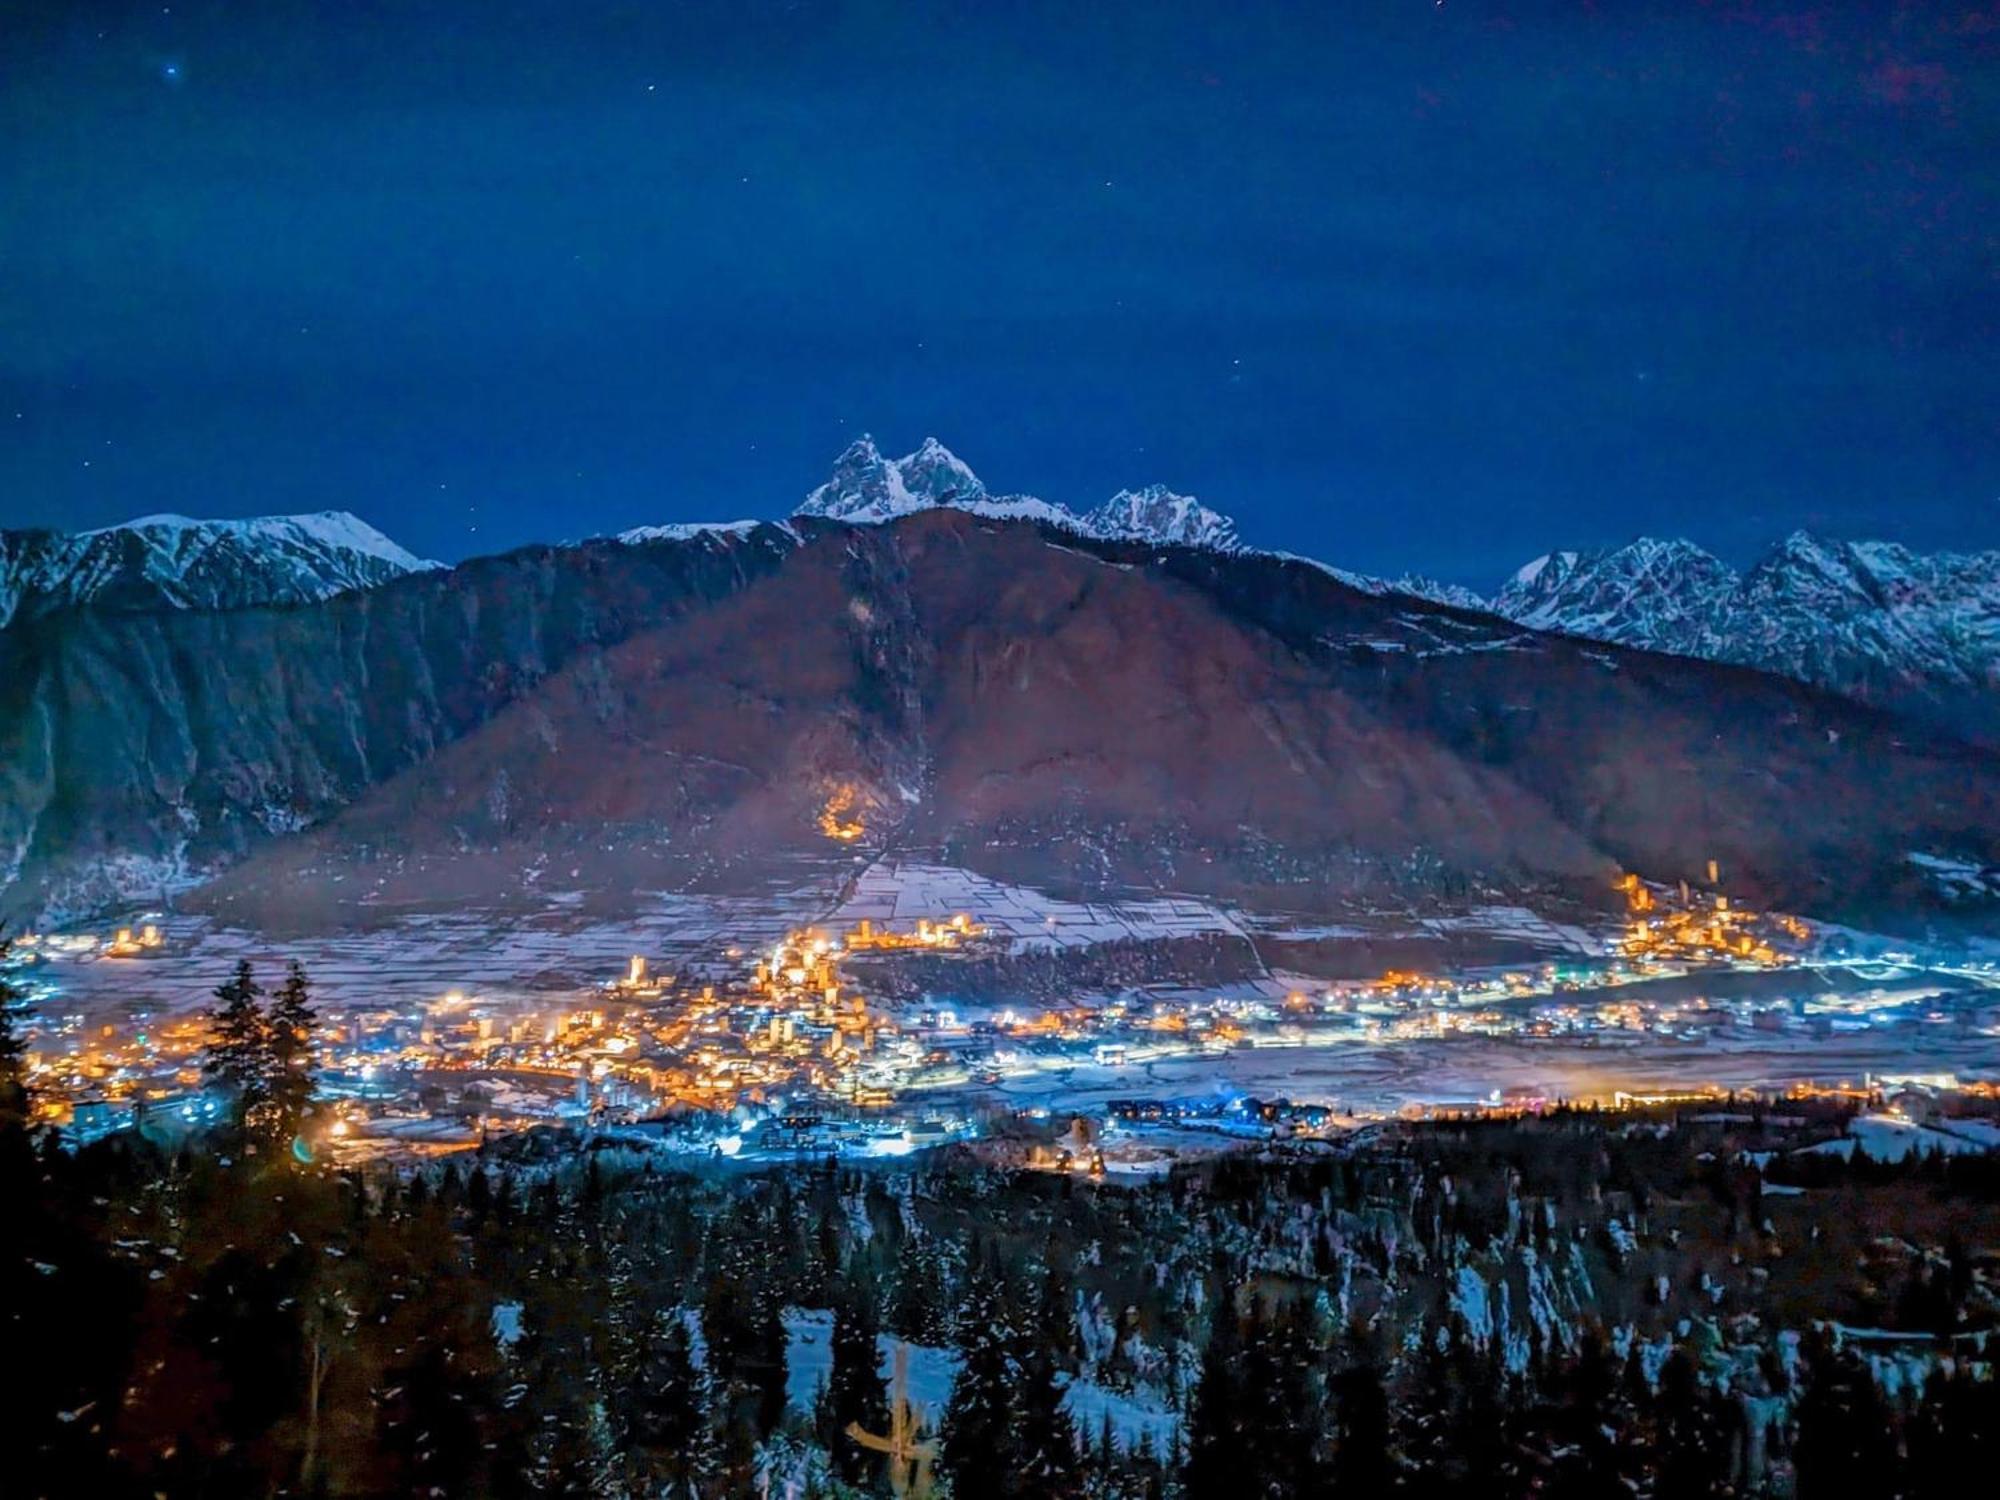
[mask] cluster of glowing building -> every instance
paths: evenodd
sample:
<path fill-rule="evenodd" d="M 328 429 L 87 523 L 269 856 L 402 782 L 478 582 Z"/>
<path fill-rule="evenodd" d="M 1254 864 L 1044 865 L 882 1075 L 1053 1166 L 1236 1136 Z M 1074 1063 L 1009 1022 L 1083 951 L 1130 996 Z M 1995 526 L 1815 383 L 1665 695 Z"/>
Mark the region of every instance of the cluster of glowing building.
<path fill-rule="evenodd" d="M 1628 873 L 1619 883 L 1628 905 L 1628 925 L 1618 944 L 1619 955 L 1633 963 L 1658 964 L 1725 961 L 1760 967 L 1777 966 L 1789 961 L 1775 944 L 1786 941 L 1801 942 L 1809 935 L 1805 925 L 1784 915 L 1759 915 L 1718 891 L 1705 894 L 1694 892 L 1683 882 L 1676 902 L 1667 902 L 1637 877 Z M 1710 862 L 1710 881 L 1715 882 L 1717 870 Z"/>
<path fill-rule="evenodd" d="M 862 921 L 844 933 L 806 927 L 753 956 L 731 948 L 732 965 L 663 973 L 637 954 L 617 977 L 551 1005 L 454 991 L 422 1001 L 325 1010 L 317 1065 L 343 1137 L 449 1123 L 461 1136 L 564 1117 L 627 1125 L 690 1113 L 717 1119 L 750 1110 L 794 1121 L 876 1118 L 915 1095 L 1085 1067 L 1121 1068 L 1170 1057 L 1256 1047 L 1431 1041 L 1474 1036 L 1614 1040 L 1640 1033 L 1692 1042 L 1716 1024 L 1760 1024 L 1759 1004 L 1582 993 L 1694 970 L 1751 969 L 1794 963 L 1810 933 L 1790 917 L 1758 915 L 1719 892 L 1712 866 L 1708 890 L 1670 889 L 1623 877 L 1624 921 L 1597 959 L 1440 977 L 1406 970 L 1285 993 L 1135 991 L 1086 1003 L 983 1008 L 968 1020 L 947 1004 L 884 1005 L 867 994 L 870 961 L 977 949 L 987 931 L 968 913 L 895 926 Z M 198 1096 L 205 1018 L 160 1019 L 133 1011 L 124 1026 L 85 1027 L 75 1015 L 43 1022 L 29 1056 L 30 1080 L 49 1119 L 79 1120 L 153 1100 L 173 1109 Z M 140 957 L 162 944 L 158 927 L 147 925 L 101 938 L 24 938 L 15 956 Z M 854 804 L 837 795 L 827 804 L 828 836 L 846 840 Z"/>

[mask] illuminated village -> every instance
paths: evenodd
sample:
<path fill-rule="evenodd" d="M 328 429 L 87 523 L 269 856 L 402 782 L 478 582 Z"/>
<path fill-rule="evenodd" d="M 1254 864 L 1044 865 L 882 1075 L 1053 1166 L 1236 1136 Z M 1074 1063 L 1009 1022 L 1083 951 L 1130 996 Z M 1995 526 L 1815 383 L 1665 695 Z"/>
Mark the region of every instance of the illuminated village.
<path fill-rule="evenodd" d="M 642 953 L 595 987 L 530 1005 L 459 988 L 409 1003 L 333 1007 L 322 1016 L 320 1073 L 329 1145 L 341 1153 L 432 1153 L 464 1148 L 497 1133 L 557 1122 L 642 1134 L 672 1148 L 729 1158 L 822 1151 L 891 1156 L 965 1136 L 998 1105 L 1037 1107 L 1079 1078 L 1116 1094 L 1106 1112 L 1129 1127 L 1220 1112 L 1125 1088 L 1167 1062 L 1205 1059 L 1220 1080 L 1232 1076 L 1231 1054 L 1483 1039 L 1617 1047 L 1623 1038 L 1694 1047 L 1717 1028 L 1837 1024 L 1799 1019 L 1792 1001 L 1754 994 L 1659 997 L 1643 982 L 1669 976 L 1777 971 L 1803 962 L 1814 934 L 1794 918 L 1756 912 L 1709 888 L 1651 886 L 1628 874 L 1619 883 L 1625 917 L 1597 959 L 1437 975 L 1392 970 L 1372 980 L 1288 986 L 1285 990 L 1092 994 L 1065 1005 L 971 1006 L 950 1000 L 886 1003 L 849 964 L 919 955 L 964 959 L 1003 950 L 1006 942 L 965 911 L 912 922 L 802 927 L 762 953 L 732 949 L 727 966 L 663 971 Z M 110 1024 L 64 1010 L 60 986 L 33 983 L 74 960 L 143 964 L 167 942 L 156 922 L 95 936 L 25 936 L 14 947 L 40 1018 L 28 1058 L 41 1112 L 84 1138 L 133 1125 L 165 1131 L 202 1125 L 214 1108 L 200 1088 L 204 1015 L 138 1011 Z M 1556 1095 L 1618 1105 L 1635 1094 L 1519 1085 L 1469 1098 L 1436 1097 L 1402 1107 L 1406 1113 L 1515 1112 L 1545 1107 Z M 1253 1124 L 1322 1129 L 1332 1120 L 1332 1091 Z M 1721 1090 L 1694 1082 L 1690 1098 Z"/>

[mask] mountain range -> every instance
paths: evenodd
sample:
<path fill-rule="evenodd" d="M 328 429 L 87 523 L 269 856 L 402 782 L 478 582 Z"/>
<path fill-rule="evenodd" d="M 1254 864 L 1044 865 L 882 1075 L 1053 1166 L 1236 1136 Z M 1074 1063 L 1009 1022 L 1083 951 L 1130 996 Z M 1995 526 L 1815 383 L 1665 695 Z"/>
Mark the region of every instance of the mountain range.
<path fill-rule="evenodd" d="M 861 524 L 878 523 L 940 505 L 990 517 L 1039 521 L 1103 540 L 1132 540 L 1233 551 L 1241 547 L 1233 520 L 1192 499 L 1157 484 L 1120 492 L 1093 509 L 1080 514 L 1059 503 L 1022 495 L 993 495 L 968 467 L 933 437 L 903 459 L 887 460 L 870 437 L 862 436 L 841 454 L 828 481 L 811 492 L 794 513 Z"/>
<path fill-rule="evenodd" d="M 923 846 L 1003 876 L 1095 886 L 1162 885 L 1303 906 L 1454 890 L 1605 889 L 1614 870 L 1693 878 L 1721 859 L 1743 891 L 1822 913 L 1985 903 L 2000 889 L 2000 758 L 1974 743 L 1848 700 L 1944 711 L 1992 700 L 1996 563 L 1794 538 L 1742 575 L 1685 543 L 1554 554 L 1522 570 L 1491 601 L 1412 578 L 1392 583 L 1245 546 L 1227 516 L 1161 487 L 1124 491 L 1088 511 L 988 489 L 934 439 L 896 460 L 862 439 L 786 521 L 662 526 L 438 568 L 344 513 L 223 523 L 158 517 L 98 532 L 0 534 L 0 906 L 18 915 L 81 913 L 206 879 L 214 900 L 261 901 L 411 880 L 426 889 L 510 888 L 553 857 L 613 885 L 734 880 L 786 858 Z"/>
<path fill-rule="evenodd" d="M 1542 630 L 1778 673 L 1879 707 L 1910 713 L 1985 743 L 2000 742 L 2000 552 L 1926 555 L 1892 543 L 1834 541 L 1798 532 L 1742 571 L 1689 542 L 1642 537 L 1620 547 L 1547 553 L 1517 571 L 1491 594 L 1413 574 L 1390 580 L 1313 562 L 1364 593 L 1411 595 L 1451 607 L 1497 615 Z M 0 531 L 0 624 L 78 605 L 134 611 L 158 608 L 231 608 L 309 602 L 432 567 L 349 513 L 333 512 L 237 521 L 198 521 L 163 515 L 75 535 L 46 531 Z M 940 505 L 991 518 L 1031 520 L 1089 538 L 1247 551 L 1231 517 L 1158 484 L 1123 491 L 1085 511 L 1026 495 L 993 493 L 964 462 L 934 438 L 893 460 L 865 435 L 840 454 L 829 477 L 796 507 L 798 516 L 874 525 Z M 761 523 L 747 520 L 720 525 L 674 524 L 634 528 L 621 538 L 631 543 L 745 532 Z"/>
<path fill-rule="evenodd" d="M 833 513 L 858 500 L 897 508 L 872 526 L 827 514 L 521 550 L 282 606 L 110 608 L 105 597 L 17 617 L 0 635 L 0 905 L 16 917 L 76 915 L 205 881 L 197 899 L 272 922 L 322 908 L 364 914 L 420 900 L 518 898 L 544 868 L 572 884 L 628 892 L 763 881 L 791 862 L 920 848 L 997 877 L 1078 889 L 1173 888 L 1301 910 L 1455 895 L 1608 892 L 1617 870 L 1695 880 L 1717 859 L 1746 896 L 1843 917 L 1985 905 L 2000 861 L 2000 756 L 1770 674 L 1570 639 L 1399 592 L 1360 588 L 1317 564 L 1251 551 L 1112 534 L 955 490 L 948 505 L 908 502 L 951 468 L 935 453 L 928 466 L 860 464 L 807 503 Z"/>
<path fill-rule="evenodd" d="M 239 520 L 199 521 L 176 515 L 150 516 L 118 526 L 76 533 L 41 530 L 0 530 L 0 626 L 81 605 L 129 612 L 166 608 L 221 609 L 308 602 L 437 566 L 410 554 L 379 531 L 345 511 Z"/>
<path fill-rule="evenodd" d="M 1687 542 L 1644 539 L 1600 552 L 1555 552 L 1522 568 L 1491 600 L 1489 608 L 1528 626 L 1776 672 L 1887 708 L 1911 711 L 1989 740 L 2000 734 L 2000 552 L 1924 555 L 1892 543 L 1829 541 L 1800 532 L 1787 538 L 1742 573 Z"/>

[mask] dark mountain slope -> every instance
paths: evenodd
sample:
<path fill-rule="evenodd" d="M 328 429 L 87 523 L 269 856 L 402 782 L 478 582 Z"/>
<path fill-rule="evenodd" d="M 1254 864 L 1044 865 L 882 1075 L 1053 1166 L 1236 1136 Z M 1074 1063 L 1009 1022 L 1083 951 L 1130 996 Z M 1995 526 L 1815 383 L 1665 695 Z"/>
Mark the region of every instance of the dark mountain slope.
<path fill-rule="evenodd" d="M 833 847 L 819 823 L 831 805 L 864 828 L 857 847 L 944 845 L 965 862 L 1014 876 L 1092 884 L 1156 882 L 1236 894 L 1283 885 L 1293 901 L 1358 891 L 1601 884 L 1616 866 L 1696 879 L 1714 857 L 1741 891 L 1811 910 L 1846 912 L 1925 899 L 1906 854 L 1922 848 L 1993 858 L 1994 760 L 1948 741 L 1926 743 L 1880 715 L 1756 673 L 1539 636 L 1488 618 L 1357 592 L 1312 567 L 1274 559 L 1096 543 L 976 516 L 930 511 L 882 528 L 826 530 L 741 590 L 577 661 L 425 764 L 377 788 L 300 849 L 298 859 L 505 849 L 516 868 L 553 849 L 577 866 L 644 845 L 689 874 L 752 865 L 774 854 Z"/>
<path fill-rule="evenodd" d="M 776 566 L 797 543 L 790 531 L 767 526 L 744 538 L 703 538 L 675 548 L 629 549 L 614 543 L 524 551 L 292 608 L 130 614 L 79 608 L 0 631 L 0 877 L 11 876 L 0 906 L 33 913 L 47 903 L 75 910 L 124 896 L 148 896 L 191 873 L 229 862 L 256 845 L 321 821 L 372 787 L 424 761 L 577 659 L 680 613 L 696 610 Z"/>
<path fill-rule="evenodd" d="M 1996 759 L 1791 683 L 1750 672 L 1535 634 L 1490 617 L 1355 590 L 1310 564 L 1107 541 L 947 509 L 864 528 L 829 523 L 516 554 L 295 610 L 131 619 L 82 615 L 16 634 L 0 778 L 9 847 L 25 847 L 17 906 L 113 870 L 142 880 L 267 850 L 222 889 L 269 888 L 279 876 L 419 858 L 435 867 L 482 858 L 502 873 L 554 856 L 611 880 L 634 849 L 685 880 L 800 854 L 936 845 L 994 872 L 1097 885 L 1140 880 L 1240 894 L 1283 884 L 1300 903 L 1331 892 L 1605 884 L 1615 865 L 1675 878 L 1721 859 L 1738 888 L 1817 912 L 1922 902 L 1908 854 L 1923 850 L 2000 863 Z"/>
<path fill-rule="evenodd" d="M 1819 912 L 1925 900 L 1910 852 L 1951 849 L 1988 863 L 1994 856 L 2000 759 L 1942 734 L 1786 679 L 1751 670 L 1534 633 L 1480 614 L 1354 594 L 1309 565 L 1253 557 L 1215 562 L 1194 553 L 1175 553 L 1166 566 L 1213 591 L 1233 614 L 1277 635 L 1336 674 L 1344 689 L 1391 719 L 1540 796 L 1558 819 L 1623 865 L 1655 877 L 1697 879 L 1715 858 L 1744 893 Z"/>

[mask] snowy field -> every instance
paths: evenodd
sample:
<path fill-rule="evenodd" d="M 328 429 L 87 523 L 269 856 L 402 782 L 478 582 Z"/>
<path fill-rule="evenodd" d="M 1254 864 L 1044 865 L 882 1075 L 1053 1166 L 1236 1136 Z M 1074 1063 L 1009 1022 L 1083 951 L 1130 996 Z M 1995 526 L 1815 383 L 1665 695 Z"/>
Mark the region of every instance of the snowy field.
<path fill-rule="evenodd" d="M 1914 1156 L 1980 1154 L 2000 1147 L 2000 1131 L 1990 1122 L 1979 1120 L 1951 1120 L 1932 1125 L 1894 1115 L 1870 1114 L 1850 1120 L 1845 1137 L 1806 1148 L 1799 1154 L 1828 1154 L 1850 1159 L 1856 1154 L 1881 1162 L 1899 1162 Z"/>
<path fill-rule="evenodd" d="M 956 867 L 883 858 L 868 867 L 857 879 L 850 894 L 825 920 L 842 930 L 863 920 L 908 929 L 920 918 L 965 912 L 1017 950 L 1078 948 L 1123 939 L 1160 940 L 1217 932 L 1245 936 L 1239 918 L 1208 902 L 1192 897 L 1163 896 L 1090 904 L 1065 901 L 1025 887 L 1003 884 Z"/>
<path fill-rule="evenodd" d="M 1588 957 L 1604 957 L 1613 950 L 1607 938 L 1576 925 L 1551 921 L 1527 908 L 1516 906 L 1483 906 L 1463 915 L 1415 919 L 1418 929 L 1437 935 L 1466 934 L 1516 939 L 1548 951 Z"/>
<path fill-rule="evenodd" d="M 163 947 L 129 960 L 57 953 L 29 973 L 30 981 L 57 986 L 59 1013 L 109 1017 L 135 1009 L 171 1012 L 202 1007 L 239 958 L 247 958 L 271 979 L 294 956 L 306 965 L 325 1007 L 373 1007 L 429 1000 L 454 990 L 495 999 L 590 989 L 623 973 L 629 956 L 643 953 L 657 970 L 692 965 L 735 966 L 730 949 L 753 950 L 773 944 L 824 906 L 819 890 L 808 889 L 752 898 L 655 893 L 642 898 L 633 917 L 615 922 L 589 919 L 557 892 L 534 914 L 478 912 L 410 915 L 371 931 L 279 939 L 190 917 L 162 917 Z"/>
<path fill-rule="evenodd" d="M 1612 953 L 1621 928 L 1615 923 L 1604 924 L 1599 930 L 1553 919 L 1523 906 L 1493 904 L 1441 916 L 1409 911 L 1389 911 L 1361 914 L 1339 923 L 1309 917 L 1263 913 L 1233 913 L 1236 924 L 1254 937 L 1287 943 L 1357 941 L 1420 938 L 1451 939 L 1485 939 L 1537 953 L 1549 959 L 1606 957 Z"/>

